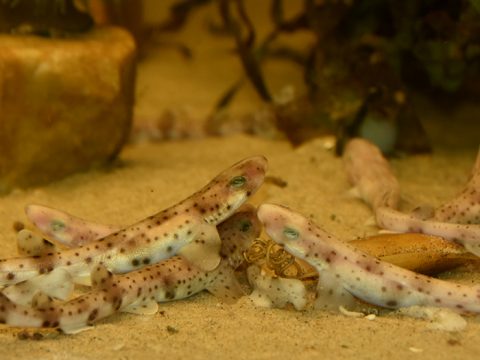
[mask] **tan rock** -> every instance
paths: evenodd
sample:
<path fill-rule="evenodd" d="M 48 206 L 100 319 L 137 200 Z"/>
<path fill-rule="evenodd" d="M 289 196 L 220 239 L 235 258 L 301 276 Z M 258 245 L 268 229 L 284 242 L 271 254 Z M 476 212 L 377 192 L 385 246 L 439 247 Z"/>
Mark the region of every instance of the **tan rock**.
<path fill-rule="evenodd" d="M 95 29 L 79 36 L 61 39 L 54 39 L 31 36 L 20 36 L 0 35 L 0 193 L 16 187 L 25 187 L 48 182 L 91 167 L 104 164 L 115 157 L 125 142 L 131 127 L 135 72 L 135 45 L 131 35 L 119 28 L 108 27 Z"/>

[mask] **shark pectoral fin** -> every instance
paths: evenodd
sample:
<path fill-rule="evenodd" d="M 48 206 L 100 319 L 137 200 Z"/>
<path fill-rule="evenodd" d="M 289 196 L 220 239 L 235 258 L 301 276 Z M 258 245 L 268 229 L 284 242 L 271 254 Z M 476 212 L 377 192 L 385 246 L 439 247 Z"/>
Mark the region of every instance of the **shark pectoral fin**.
<path fill-rule="evenodd" d="M 64 300 L 68 299 L 74 290 L 74 286 L 72 278 L 66 269 L 58 268 L 47 274 L 45 274 L 43 279 L 38 285 L 39 290 L 49 296 L 57 299 Z"/>
<path fill-rule="evenodd" d="M 45 309 L 49 307 L 53 304 L 53 301 L 51 297 L 42 292 L 37 292 L 33 297 L 31 303 L 32 308 L 37 309 Z"/>
<path fill-rule="evenodd" d="M 198 232 L 198 236 L 189 244 L 180 249 L 178 254 L 183 256 L 192 264 L 204 271 L 213 271 L 219 264 L 221 259 L 220 256 L 221 241 L 217 230 L 215 226 L 207 225 L 202 225 L 200 230 Z"/>
<path fill-rule="evenodd" d="M 256 307 L 265 308 L 271 308 L 275 307 L 273 302 L 266 294 L 261 291 L 257 289 L 254 289 L 250 295 L 248 296 L 251 301 Z"/>
<path fill-rule="evenodd" d="M 229 266 L 222 263 L 217 271 L 218 273 L 212 283 L 206 287 L 209 292 L 224 302 L 229 303 L 234 303 L 240 298 L 245 295 L 245 293 L 238 282 L 235 276 L 233 269 Z"/>
<path fill-rule="evenodd" d="M 137 303 L 137 302 L 129 305 L 121 309 L 121 312 L 123 312 L 142 315 L 153 315 L 157 313 L 158 311 L 158 303 L 154 300 L 148 300 L 143 302 Z"/>
<path fill-rule="evenodd" d="M 103 264 L 97 264 L 93 270 L 90 276 L 91 280 L 91 287 L 101 289 L 106 289 L 111 287 L 115 280 L 114 274 L 109 271 Z"/>
<path fill-rule="evenodd" d="M 255 306 L 263 308 L 273 308 L 274 304 L 267 291 L 266 293 L 264 284 L 266 279 L 261 274 L 260 267 L 253 265 L 247 268 L 247 279 L 253 290 L 248 297 L 252 302 Z"/>
<path fill-rule="evenodd" d="M 346 290 L 340 280 L 336 276 L 336 274 L 326 271 L 321 271 L 319 274 L 319 278 L 317 288 L 317 298 L 315 302 L 315 308 L 320 309 L 325 309 L 338 310 L 339 306 L 343 306 L 347 309 L 352 309 L 356 304 L 354 296 Z"/>
<path fill-rule="evenodd" d="M 301 280 L 295 279 L 282 278 L 273 279 L 273 287 L 275 288 L 276 283 L 278 283 L 277 289 L 277 298 L 274 302 L 286 302 L 290 303 L 294 306 L 296 310 L 301 310 L 305 308 L 307 304 L 307 292 L 304 284 Z"/>
<path fill-rule="evenodd" d="M 31 286 L 31 284 L 26 285 L 25 286 L 26 282 L 22 282 L 17 284 L 9 286 L 3 289 L 2 288 L 2 293 L 10 300 L 14 303 L 22 305 L 30 305 L 33 298 L 38 291 L 38 289 Z"/>
<path fill-rule="evenodd" d="M 297 279 L 290 279 L 270 276 L 267 274 L 263 274 L 261 270 L 256 266 L 250 266 L 247 271 L 248 280 L 254 289 L 250 297 L 257 306 L 266 307 L 262 305 L 270 303 L 268 307 L 284 308 L 287 303 L 291 303 L 298 310 L 304 309 L 307 304 L 307 291 L 303 282 Z M 270 300 L 267 303 L 266 299 Z"/>
<path fill-rule="evenodd" d="M 64 300 L 68 299 L 73 292 L 74 286 L 71 276 L 65 269 L 57 268 L 49 273 L 41 275 L 8 287 L 3 290 L 3 292 L 9 299 L 18 304 L 26 305 L 30 305 L 35 295 L 40 292 L 57 299 Z"/>
<path fill-rule="evenodd" d="M 50 242 L 39 235 L 27 229 L 23 229 L 17 233 L 17 250 L 20 255 L 33 256 L 37 256 L 44 255 L 51 252 L 55 251 L 55 245 Z"/>

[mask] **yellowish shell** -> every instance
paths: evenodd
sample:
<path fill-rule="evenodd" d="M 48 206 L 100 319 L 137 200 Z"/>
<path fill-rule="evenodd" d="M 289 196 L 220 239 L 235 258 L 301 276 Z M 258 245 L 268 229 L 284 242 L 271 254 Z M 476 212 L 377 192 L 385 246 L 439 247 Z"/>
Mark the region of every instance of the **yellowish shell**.
<path fill-rule="evenodd" d="M 255 240 L 249 249 L 244 252 L 244 257 L 248 264 L 255 264 L 261 267 L 266 272 L 270 274 L 274 277 L 293 278 L 302 280 L 318 276 L 314 268 L 302 260 L 297 258 L 285 251 L 283 247 L 269 239 L 264 239 L 260 238 Z"/>

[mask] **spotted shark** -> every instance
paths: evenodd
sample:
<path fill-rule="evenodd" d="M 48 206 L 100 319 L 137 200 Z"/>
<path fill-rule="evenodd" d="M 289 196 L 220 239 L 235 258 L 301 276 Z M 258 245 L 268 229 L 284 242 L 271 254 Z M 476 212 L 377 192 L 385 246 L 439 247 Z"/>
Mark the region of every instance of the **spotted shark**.
<path fill-rule="evenodd" d="M 216 226 L 231 216 L 262 184 L 267 170 L 267 160 L 262 156 L 255 156 L 240 161 L 219 174 L 204 187 L 186 199 L 171 207 L 136 223 L 90 242 L 86 240 L 77 247 L 31 256 L 24 256 L 0 260 L 0 287 L 13 284 L 55 271 L 65 271 L 78 284 L 89 284 L 91 271 L 101 265 L 114 274 L 128 273 L 179 254 L 201 270 L 209 271 L 215 269 L 220 262 L 220 252 L 221 243 Z M 60 217 L 43 225 L 39 219 L 38 227 L 47 226 L 57 231 L 69 225 Z M 84 237 L 95 238 L 106 232 L 96 229 L 90 236 L 84 233 Z M 34 207 L 28 207 L 27 214 L 39 210 Z"/>
<path fill-rule="evenodd" d="M 276 242 L 282 245 L 289 253 L 306 261 L 316 268 L 319 274 L 317 306 L 322 308 L 355 307 L 355 298 L 383 307 L 393 309 L 418 305 L 450 308 L 462 313 L 480 313 L 480 287 L 457 284 L 419 274 L 382 261 L 357 249 L 351 245 L 341 241 L 325 231 L 302 215 L 282 206 L 270 204 L 262 204 L 258 210 L 258 216 L 268 235 Z"/>

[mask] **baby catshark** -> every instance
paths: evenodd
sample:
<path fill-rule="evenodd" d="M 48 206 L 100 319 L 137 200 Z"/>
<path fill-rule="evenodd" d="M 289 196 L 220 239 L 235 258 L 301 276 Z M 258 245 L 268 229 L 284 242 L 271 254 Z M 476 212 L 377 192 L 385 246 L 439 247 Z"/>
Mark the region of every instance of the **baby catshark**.
<path fill-rule="evenodd" d="M 355 248 L 351 245 L 337 239 L 320 228 L 311 221 L 300 214 L 281 206 L 269 204 L 262 204 L 258 211 L 258 216 L 269 236 L 278 243 L 284 245 L 285 249 L 293 255 L 303 259 L 315 267 L 319 274 L 319 281 L 317 291 L 318 296 L 317 305 L 328 308 L 337 308 L 341 306 L 354 306 L 355 297 L 369 303 L 388 308 L 396 308 L 420 305 L 452 308 L 460 312 L 480 313 L 480 287 L 476 286 L 472 287 L 453 283 L 421 275 L 379 260 Z"/>
<path fill-rule="evenodd" d="M 158 303 L 186 298 L 205 289 L 226 301 L 233 301 L 244 294 L 235 278 L 233 271 L 243 260 L 242 254 L 259 234 L 261 228 L 253 206 L 245 206 L 217 227 L 222 241 L 220 266 L 211 271 L 205 271 L 194 265 L 182 256 L 176 256 L 124 275 L 114 275 L 102 265 L 96 265 L 92 273 L 92 291 L 64 303 L 55 303 L 41 292 L 33 300 L 33 306 L 26 306 L 14 302 L 0 292 L 0 322 L 17 327 L 33 327 L 58 328 L 67 333 L 75 333 L 89 328 L 95 322 L 118 312 L 128 312 L 142 314 L 153 314 L 157 312 Z"/>
<path fill-rule="evenodd" d="M 220 262 L 219 252 L 221 244 L 216 226 L 234 213 L 263 183 L 268 161 L 262 156 L 254 156 L 241 161 L 217 175 L 213 180 L 200 190 L 181 202 L 163 211 L 125 228 L 75 248 L 52 252 L 42 255 L 13 258 L 0 260 L 0 285 L 14 284 L 52 271 L 59 268 L 65 269 L 76 283 L 89 283 L 91 270 L 101 265 L 113 273 L 125 273 L 153 264 L 177 254 L 181 254 L 191 263 L 203 270 L 213 270 Z M 58 218 L 48 224 L 38 224 L 42 227 L 49 226 L 57 229 L 69 225 Z M 29 217 L 35 219 L 35 208 L 29 208 Z"/>
<path fill-rule="evenodd" d="M 82 246 L 122 230 L 122 226 L 109 225 L 88 221 L 77 217 L 61 210 L 37 204 L 31 204 L 26 206 L 25 213 L 28 219 L 44 236 L 68 247 L 75 247 Z"/>
<path fill-rule="evenodd" d="M 361 198 L 375 211 L 380 207 L 397 208 L 400 201 L 400 186 L 387 159 L 383 155 L 380 149 L 375 145 L 367 140 L 360 138 L 353 138 L 346 144 L 343 156 L 347 177 L 354 187 L 354 192 Z"/>

